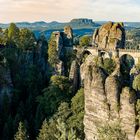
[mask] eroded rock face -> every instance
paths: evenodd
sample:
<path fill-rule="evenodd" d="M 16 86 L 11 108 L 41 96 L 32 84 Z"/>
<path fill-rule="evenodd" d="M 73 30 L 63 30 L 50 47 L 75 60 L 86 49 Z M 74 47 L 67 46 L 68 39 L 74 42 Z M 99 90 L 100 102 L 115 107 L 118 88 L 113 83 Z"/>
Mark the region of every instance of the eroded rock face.
<path fill-rule="evenodd" d="M 64 46 L 67 47 L 73 47 L 73 31 L 71 27 L 70 26 L 66 26 L 64 27 L 63 38 Z"/>
<path fill-rule="evenodd" d="M 123 88 L 121 95 L 120 102 L 121 106 L 120 113 L 121 124 L 122 128 L 125 132 L 127 135 L 129 140 L 134 140 L 135 138 L 135 128 L 136 124 L 135 120 L 136 122 L 135 109 L 135 105 L 136 97 L 135 92 L 130 89 L 129 87 L 124 87 L 126 88 Z"/>
<path fill-rule="evenodd" d="M 140 128 L 139 128 L 136 133 L 135 138 L 135 140 L 140 140 Z"/>
<path fill-rule="evenodd" d="M 109 49 L 124 48 L 125 40 L 125 32 L 123 27 L 123 23 L 117 23 L 109 22 L 105 24 L 100 27 L 99 29 L 95 30 L 94 34 L 93 35 L 93 45 L 99 48 L 104 49 Z"/>
<path fill-rule="evenodd" d="M 62 54 L 63 56 L 63 41 L 62 37 L 61 32 L 57 31 L 55 32 L 53 32 L 51 36 L 52 40 L 56 42 L 56 47 L 58 54 L 58 55 L 60 58 Z"/>
<path fill-rule="evenodd" d="M 56 71 L 56 73 L 63 73 L 65 71 L 66 73 L 67 69 L 65 64 L 67 59 L 66 57 L 69 57 L 67 56 L 68 52 L 69 54 L 73 52 L 73 32 L 71 27 L 70 26 L 66 26 L 65 28 L 64 26 L 64 30 L 63 32 L 57 31 L 53 32 L 51 36 L 51 40 L 56 43 L 56 47 L 57 55 L 59 60 L 58 64 L 55 69 L 60 71 Z"/>
<path fill-rule="evenodd" d="M 85 84 L 84 83 L 84 80 L 86 76 L 86 68 L 90 65 L 94 65 L 94 56 L 90 55 L 88 55 L 85 61 L 85 63 L 82 63 L 80 67 L 80 77 L 81 85 Z"/>
<path fill-rule="evenodd" d="M 102 70 L 94 65 L 91 60 L 91 64 L 89 61 L 85 68 L 85 75 L 86 75 L 84 79 L 84 84 L 85 102 L 85 113 L 84 120 L 85 130 L 84 128 L 85 134 L 85 139 L 88 140 L 96 140 L 97 138 L 97 133 L 98 129 L 97 128 L 101 125 L 108 120 L 108 106 L 106 102 L 106 97 L 105 92 L 104 85 L 106 77 L 106 76 Z"/>
<path fill-rule="evenodd" d="M 136 117 L 135 112 L 135 105 L 136 97 L 135 92 L 128 88 L 124 88 L 122 91 L 120 75 L 119 77 L 117 73 L 117 72 L 107 77 L 103 70 L 101 68 L 97 67 L 95 63 L 93 62 L 93 58 L 89 56 L 91 58 L 87 58 L 84 64 L 82 64 L 81 68 L 81 72 L 84 71 L 84 75 L 82 75 L 84 79 L 84 83 L 85 105 L 85 111 L 84 122 L 85 130 L 84 128 L 85 134 L 85 139 L 88 140 L 100 140 L 99 137 L 99 129 L 107 125 L 113 126 L 112 125 L 112 124 L 117 125 L 119 125 L 121 131 L 125 134 L 126 134 L 126 138 L 123 139 L 126 140 L 134 140 L 135 138 L 135 125 L 136 127 L 135 121 Z"/>
<path fill-rule="evenodd" d="M 105 84 L 105 89 L 107 100 L 107 101 L 109 108 L 109 120 L 113 122 L 119 120 L 119 109 L 120 101 L 119 103 L 120 97 L 121 85 L 119 81 L 119 78 L 116 76 L 111 76 L 107 77 Z"/>
<path fill-rule="evenodd" d="M 64 65 L 63 61 L 60 60 L 57 64 L 55 68 L 55 74 L 60 75 L 64 75 Z"/>
<path fill-rule="evenodd" d="M 73 87 L 73 91 L 75 94 L 78 89 L 80 85 L 79 84 L 79 65 L 77 61 L 75 60 L 74 60 L 71 65 L 69 76 L 70 81 L 72 82 Z"/>

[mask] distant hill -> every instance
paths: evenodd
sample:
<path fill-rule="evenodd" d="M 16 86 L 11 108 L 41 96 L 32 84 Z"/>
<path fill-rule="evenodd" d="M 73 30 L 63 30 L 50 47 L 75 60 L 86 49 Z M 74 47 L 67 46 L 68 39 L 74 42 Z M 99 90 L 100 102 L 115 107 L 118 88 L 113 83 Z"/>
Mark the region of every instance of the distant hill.
<path fill-rule="evenodd" d="M 14 23 L 20 28 L 30 28 L 34 30 L 35 29 L 43 30 L 47 29 L 51 30 L 49 29 L 62 29 L 65 27 L 63 26 L 69 25 L 74 29 L 90 28 L 94 28 L 100 26 L 100 25 L 95 23 L 95 22 L 92 21 L 92 19 L 80 18 L 82 19 L 74 19 L 69 22 L 63 23 L 62 23 L 55 21 L 47 23 L 48 22 L 41 21 L 32 23 L 26 22 L 20 22 Z M 0 27 L 5 28 L 6 28 L 10 25 L 8 24 L 0 24 Z"/>
<path fill-rule="evenodd" d="M 125 28 L 128 29 L 136 28 L 140 28 L 140 22 L 124 22 Z M 102 25 L 108 21 L 96 21 L 95 23 Z"/>
<path fill-rule="evenodd" d="M 31 23 L 29 22 L 20 22 L 14 23 L 20 28 L 29 28 L 33 30 L 44 30 L 44 31 L 46 30 L 57 29 L 59 30 L 64 28 L 64 26 L 69 25 L 74 29 L 91 29 L 96 28 L 103 24 L 107 22 L 108 21 L 94 21 L 94 23 L 92 19 L 82 18 L 78 18 L 80 19 L 73 19 L 69 22 L 62 23 L 60 22 L 55 21 L 49 22 L 39 21 Z M 126 28 L 140 28 L 140 22 L 124 22 Z M 0 23 L 0 27 L 5 28 L 6 28 L 10 25 L 8 24 L 6 24 Z"/>
<path fill-rule="evenodd" d="M 124 22 L 125 26 L 127 27 L 136 28 L 140 28 L 140 22 Z"/>
<path fill-rule="evenodd" d="M 94 31 L 94 29 L 73 29 L 74 36 L 79 36 L 88 35 L 92 35 Z M 33 31 L 36 37 L 38 38 L 41 34 L 45 35 L 46 38 L 49 39 L 52 32 L 56 31 L 55 29 L 52 29 L 43 31 L 37 30 L 35 30 Z M 58 29 L 57 31 L 63 31 L 63 29 Z"/>

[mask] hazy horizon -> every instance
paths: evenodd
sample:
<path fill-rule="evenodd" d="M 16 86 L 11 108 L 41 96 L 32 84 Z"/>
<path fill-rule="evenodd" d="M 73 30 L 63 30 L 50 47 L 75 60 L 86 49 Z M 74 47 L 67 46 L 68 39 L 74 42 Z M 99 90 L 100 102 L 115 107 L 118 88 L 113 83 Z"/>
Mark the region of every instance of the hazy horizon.
<path fill-rule="evenodd" d="M 29 23 L 42 22 L 50 23 L 53 22 L 63 23 L 67 23 L 71 21 L 72 19 L 68 21 L 43 21 L 39 20 L 31 21 L 17 21 L 13 22 L 15 21 L 7 22 L 0 22 L 0 24 L 4 24 L 17 23 L 25 23 L 23 22 L 27 23 L 25 22 Z M 132 23 L 130 22 L 135 23 L 140 23 L 140 21 L 119 21 L 105 20 L 96 20 L 92 19 L 94 23 L 95 21 L 95 23 L 98 22 L 111 22 L 109 21 L 114 22 L 129 22 Z M 76 19 L 80 19 L 78 18 L 76 18 Z M 88 18 L 86 18 L 86 19 L 90 19 Z M 75 19 L 75 18 L 74 18 L 74 19 Z M 85 19 L 85 18 L 84 18 L 84 19 Z"/>
<path fill-rule="evenodd" d="M 110 0 L 80 0 L 44 0 L 40 1 L 28 0 L 0 0 L 0 6 L 1 4 L 0 13 L 0 23 L 22 22 L 29 22 L 42 21 L 49 22 L 53 21 L 66 22 L 70 21 L 71 19 L 80 18 L 87 17 L 85 18 L 93 19 L 93 21 L 112 21 L 133 22 L 140 22 L 140 16 L 139 18 L 140 12 L 140 0 Z"/>

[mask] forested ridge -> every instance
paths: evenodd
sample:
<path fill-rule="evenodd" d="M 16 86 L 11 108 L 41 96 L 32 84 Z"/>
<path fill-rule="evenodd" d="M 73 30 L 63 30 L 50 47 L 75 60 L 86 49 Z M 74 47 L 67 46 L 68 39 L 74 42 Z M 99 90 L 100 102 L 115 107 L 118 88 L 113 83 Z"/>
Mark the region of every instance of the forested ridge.
<path fill-rule="evenodd" d="M 83 126 L 84 106 L 84 99 L 83 88 L 79 89 L 75 94 L 72 89 L 72 84 L 68 77 L 68 69 L 65 75 L 61 75 L 55 74 L 54 70 L 55 62 L 57 63 L 57 58 L 55 53 L 56 49 L 53 51 L 51 46 L 56 44 L 51 41 L 51 38 L 48 42 L 43 35 L 36 39 L 34 34 L 28 29 L 24 28 L 20 29 L 12 22 L 6 30 L 0 29 L 0 42 L 1 46 L 0 51 L 0 68 L 1 66 L 0 75 L 0 83 L 2 91 L 1 90 L 0 105 L 0 139 L 5 140 L 54 140 L 61 139 L 76 140 L 84 138 Z M 4 75 L 7 77 L 9 78 L 5 78 Z M 10 79 L 12 81 L 9 83 Z"/>

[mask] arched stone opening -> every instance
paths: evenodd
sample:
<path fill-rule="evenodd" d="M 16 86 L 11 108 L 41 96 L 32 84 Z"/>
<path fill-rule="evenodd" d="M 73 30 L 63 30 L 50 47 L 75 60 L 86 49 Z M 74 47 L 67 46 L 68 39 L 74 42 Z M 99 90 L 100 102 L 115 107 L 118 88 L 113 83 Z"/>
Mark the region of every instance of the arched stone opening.
<path fill-rule="evenodd" d="M 112 52 L 110 52 L 103 50 L 99 50 L 98 52 L 98 56 L 103 58 L 104 59 L 108 58 L 112 58 Z"/>
<path fill-rule="evenodd" d="M 85 62 L 86 59 L 88 55 L 91 55 L 91 52 L 87 50 L 83 51 L 83 52 L 81 56 L 81 61 L 82 63 Z"/>
<path fill-rule="evenodd" d="M 127 86 L 132 86 L 130 85 L 131 83 L 131 79 L 130 72 L 132 68 L 133 68 L 135 64 L 135 60 L 131 55 L 125 54 L 121 56 L 120 59 L 120 69 L 121 73 L 123 76 L 123 81 L 124 79 L 123 84 Z"/>

